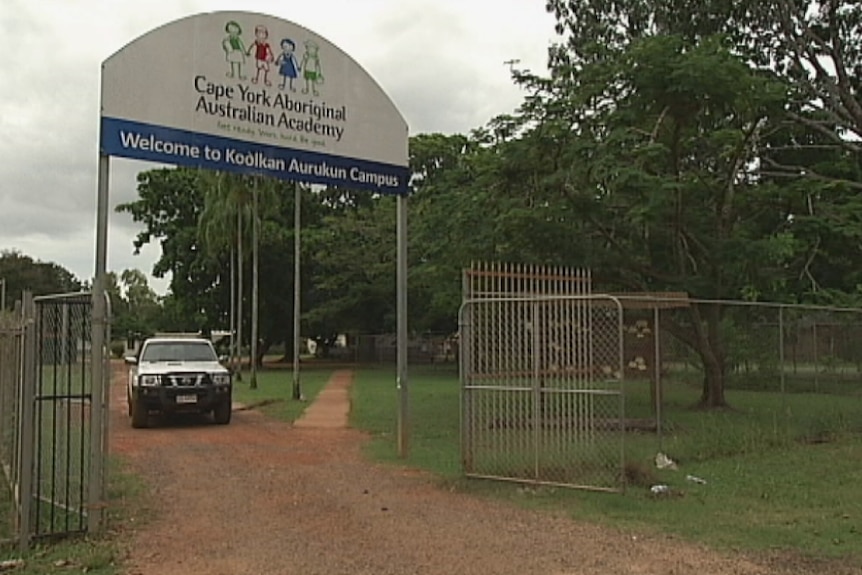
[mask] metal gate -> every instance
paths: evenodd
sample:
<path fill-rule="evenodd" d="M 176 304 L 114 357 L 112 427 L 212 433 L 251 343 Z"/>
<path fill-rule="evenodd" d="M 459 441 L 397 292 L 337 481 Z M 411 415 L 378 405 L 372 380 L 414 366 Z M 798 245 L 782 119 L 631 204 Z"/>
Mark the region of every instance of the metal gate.
<path fill-rule="evenodd" d="M 84 532 L 98 526 L 102 506 L 107 438 L 106 416 L 108 371 L 103 361 L 93 362 L 94 357 L 106 358 L 106 354 L 95 354 L 91 341 L 93 333 L 92 296 L 86 292 L 64 295 L 33 298 L 26 293 L 15 315 L 15 328 L 6 330 L 5 346 L 0 346 L 0 397 L 3 401 L 2 417 L 3 461 L 14 510 L 13 535 L 25 549 L 33 539 Z M 106 320 L 99 339 L 110 342 Z"/>
<path fill-rule="evenodd" d="M 589 294 L 589 274 L 578 270 L 483 267 L 465 272 L 465 300 L 460 311 L 462 410 L 462 464 L 466 476 L 611 491 L 624 489 L 624 432 L 622 306 L 615 297 Z"/>

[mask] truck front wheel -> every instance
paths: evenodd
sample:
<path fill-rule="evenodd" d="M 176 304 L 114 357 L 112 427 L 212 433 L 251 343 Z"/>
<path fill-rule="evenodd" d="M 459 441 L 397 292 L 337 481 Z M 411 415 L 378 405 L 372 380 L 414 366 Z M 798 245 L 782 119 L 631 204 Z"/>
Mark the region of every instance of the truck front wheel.
<path fill-rule="evenodd" d="M 224 425 L 230 423 L 232 412 L 232 403 L 230 398 L 227 398 L 216 405 L 213 411 L 214 422 L 217 424 Z"/>
<path fill-rule="evenodd" d="M 146 405 L 134 399 L 130 399 L 131 422 L 132 428 L 146 428 L 148 425 L 148 410 Z"/>

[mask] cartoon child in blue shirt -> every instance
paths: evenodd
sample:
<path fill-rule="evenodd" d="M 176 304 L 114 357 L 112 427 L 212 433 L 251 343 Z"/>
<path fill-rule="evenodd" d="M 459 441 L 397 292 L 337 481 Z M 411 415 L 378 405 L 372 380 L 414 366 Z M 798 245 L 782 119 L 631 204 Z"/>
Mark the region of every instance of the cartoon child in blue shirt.
<path fill-rule="evenodd" d="M 278 86 L 283 90 L 288 83 L 290 91 L 295 92 L 294 80 L 298 77 L 300 67 L 294 54 L 296 46 L 294 41 L 288 38 L 284 38 L 280 43 L 282 51 L 277 58 L 275 63 L 279 68 L 279 73 L 283 78 L 282 83 Z"/>

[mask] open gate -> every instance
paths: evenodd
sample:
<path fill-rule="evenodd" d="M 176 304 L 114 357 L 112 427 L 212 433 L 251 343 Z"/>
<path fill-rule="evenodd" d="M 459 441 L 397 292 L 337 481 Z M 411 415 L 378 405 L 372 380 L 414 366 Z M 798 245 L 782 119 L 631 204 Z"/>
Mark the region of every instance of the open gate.
<path fill-rule="evenodd" d="M 526 267 L 478 266 L 464 273 L 465 299 L 460 310 L 460 365 L 462 396 L 462 465 L 467 476 L 611 491 L 624 489 L 624 432 L 622 307 L 616 297 L 590 294 L 588 271 Z"/>
<path fill-rule="evenodd" d="M 105 456 L 107 445 L 107 366 L 92 364 L 92 296 L 88 292 L 35 298 L 26 293 L 14 316 L 6 316 L 7 328 L 0 333 L 0 396 L 4 400 L 0 421 L 4 470 L 15 513 L 11 532 L 23 550 L 35 539 L 85 532 L 99 524 L 104 492 Z M 106 321 L 104 341 L 110 340 Z"/>

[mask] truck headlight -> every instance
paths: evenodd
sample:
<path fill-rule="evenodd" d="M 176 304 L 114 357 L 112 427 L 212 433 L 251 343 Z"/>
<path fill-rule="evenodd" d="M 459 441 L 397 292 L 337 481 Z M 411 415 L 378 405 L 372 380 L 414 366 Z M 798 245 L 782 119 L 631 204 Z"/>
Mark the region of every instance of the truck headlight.
<path fill-rule="evenodd" d="M 143 375 L 139 377 L 140 385 L 145 386 L 155 386 L 159 384 L 158 376 L 154 375 Z"/>
<path fill-rule="evenodd" d="M 214 385 L 228 385 L 232 382 L 229 374 L 215 374 L 212 378 Z"/>

